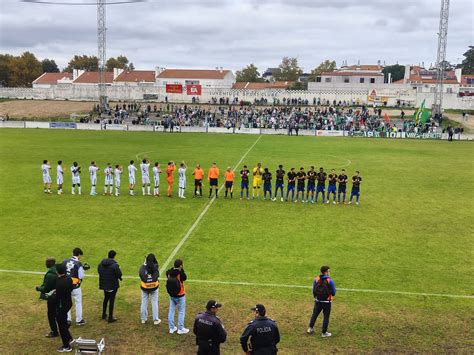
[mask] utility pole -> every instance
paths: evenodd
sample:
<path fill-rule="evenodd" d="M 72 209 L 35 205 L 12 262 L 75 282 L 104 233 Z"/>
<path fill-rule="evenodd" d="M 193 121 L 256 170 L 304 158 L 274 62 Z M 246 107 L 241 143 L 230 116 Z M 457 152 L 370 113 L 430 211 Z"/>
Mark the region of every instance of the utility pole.
<path fill-rule="evenodd" d="M 443 93 L 443 87 L 445 78 L 446 54 L 448 28 L 449 8 L 449 4 L 450 0 L 441 0 L 440 21 L 439 25 L 437 58 L 436 67 L 437 74 L 436 79 L 436 85 L 434 97 L 434 101 L 432 109 L 432 113 L 435 114 L 442 115 Z"/>
<path fill-rule="evenodd" d="M 99 76 L 98 91 L 100 111 L 104 112 L 108 106 L 107 97 L 107 91 L 105 79 L 106 53 L 106 0 L 97 0 L 97 33 L 98 55 L 98 68 Z"/>

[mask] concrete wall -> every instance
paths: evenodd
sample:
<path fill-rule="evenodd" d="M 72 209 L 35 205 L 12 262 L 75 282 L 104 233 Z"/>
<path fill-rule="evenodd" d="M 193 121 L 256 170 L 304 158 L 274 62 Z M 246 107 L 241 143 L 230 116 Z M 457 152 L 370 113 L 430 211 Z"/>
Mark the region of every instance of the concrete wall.
<path fill-rule="evenodd" d="M 388 97 L 388 106 L 395 106 L 398 99 L 418 106 L 424 99 L 426 107 L 431 107 L 434 97 L 432 93 L 418 92 L 403 84 L 383 84 L 378 87 L 370 88 L 349 88 L 339 87 L 316 90 L 287 90 L 279 89 L 253 90 L 215 89 L 203 88 L 199 100 L 202 104 L 209 102 L 212 97 L 235 99 L 252 102 L 256 99 L 266 98 L 270 105 L 274 99 L 279 99 L 281 104 L 284 98 L 289 99 L 296 98 L 307 99 L 311 105 L 314 98 L 323 100 L 352 102 L 353 98 L 361 103 L 368 103 L 368 97 L 375 88 L 377 96 Z M 98 95 L 97 85 L 80 85 L 64 84 L 48 88 L 0 88 L 0 98 L 35 99 L 90 101 L 97 101 Z M 107 94 L 110 101 L 129 101 L 142 100 L 145 94 L 152 94 L 157 96 L 157 102 L 163 102 L 167 96 L 169 102 L 180 103 L 190 103 L 193 96 L 184 93 L 180 94 L 174 94 L 166 93 L 164 88 L 153 86 L 123 86 L 116 85 L 107 87 Z M 454 94 L 443 94 L 443 108 L 474 110 L 474 96 L 460 97 Z"/>

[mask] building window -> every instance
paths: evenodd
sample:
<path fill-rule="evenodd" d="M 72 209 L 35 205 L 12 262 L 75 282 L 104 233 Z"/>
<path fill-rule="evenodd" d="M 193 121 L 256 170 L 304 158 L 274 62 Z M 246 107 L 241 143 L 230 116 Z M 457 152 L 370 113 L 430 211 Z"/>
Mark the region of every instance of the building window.
<path fill-rule="evenodd" d="M 315 81 L 320 83 L 321 81 L 321 77 L 318 76 L 316 79 L 317 80 Z"/>
<path fill-rule="evenodd" d="M 448 87 L 446 92 L 449 93 L 453 93 L 453 89 L 454 88 Z"/>
<path fill-rule="evenodd" d="M 365 78 L 360 78 L 360 83 L 364 83 L 365 82 Z"/>
<path fill-rule="evenodd" d="M 349 77 L 343 77 L 343 82 L 345 83 L 349 83 L 350 81 Z"/>
<path fill-rule="evenodd" d="M 325 82 L 328 83 L 332 82 L 331 81 L 331 78 L 329 77 L 330 78 L 325 78 Z"/>
<path fill-rule="evenodd" d="M 431 87 L 430 89 L 430 93 L 435 93 L 436 89 L 435 87 Z"/>
<path fill-rule="evenodd" d="M 370 83 L 373 84 L 375 83 L 375 78 L 370 78 Z"/>

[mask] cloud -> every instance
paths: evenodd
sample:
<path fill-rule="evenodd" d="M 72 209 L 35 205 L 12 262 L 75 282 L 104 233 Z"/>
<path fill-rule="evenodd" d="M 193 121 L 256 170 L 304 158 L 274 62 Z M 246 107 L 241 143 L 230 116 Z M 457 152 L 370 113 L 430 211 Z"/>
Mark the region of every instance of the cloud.
<path fill-rule="evenodd" d="M 344 60 L 353 63 L 375 63 L 380 60 L 390 63 L 430 63 L 436 60 L 439 2 L 431 0 L 396 0 L 390 1 L 368 0 L 291 0 L 150 0 L 145 3 L 107 6 L 107 56 L 126 55 L 138 68 L 151 69 L 158 65 L 168 67 L 210 68 L 220 66 L 236 70 L 252 62 L 262 71 L 267 67 L 278 65 L 283 56 L 297 56 L 305 70 L 309 71 L 325 59 L 335 59 L 339 64 Z M 0 5 L 0 52 L 18 54 L 29 49 L 41 58 L 54 58 L 62 68 L 76 54 L 97 55 L 95 6 L 55 6 L 22 3 L 17 0 L 1 0 Z M 448 44 L 448 60 L 456 63 L 472 42 L 472 3 L 468 0 L 451 2 Z"/>

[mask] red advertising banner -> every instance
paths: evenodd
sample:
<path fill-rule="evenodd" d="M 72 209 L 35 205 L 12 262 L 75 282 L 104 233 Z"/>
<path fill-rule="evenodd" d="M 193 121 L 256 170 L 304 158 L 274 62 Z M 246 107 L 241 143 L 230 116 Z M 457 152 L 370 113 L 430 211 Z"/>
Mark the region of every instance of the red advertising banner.
<path fill-rule="evenodd" d="M 183 86 L 180 84 L 166 84 L 166 93 L 182 93 L 183 91 Z"/>
<path fill-rule="evenodd" d="M 187 95 L 194 95 L 199 96 L 201 95 L 202 87 L 201 85 L 187 85 Z"/>

